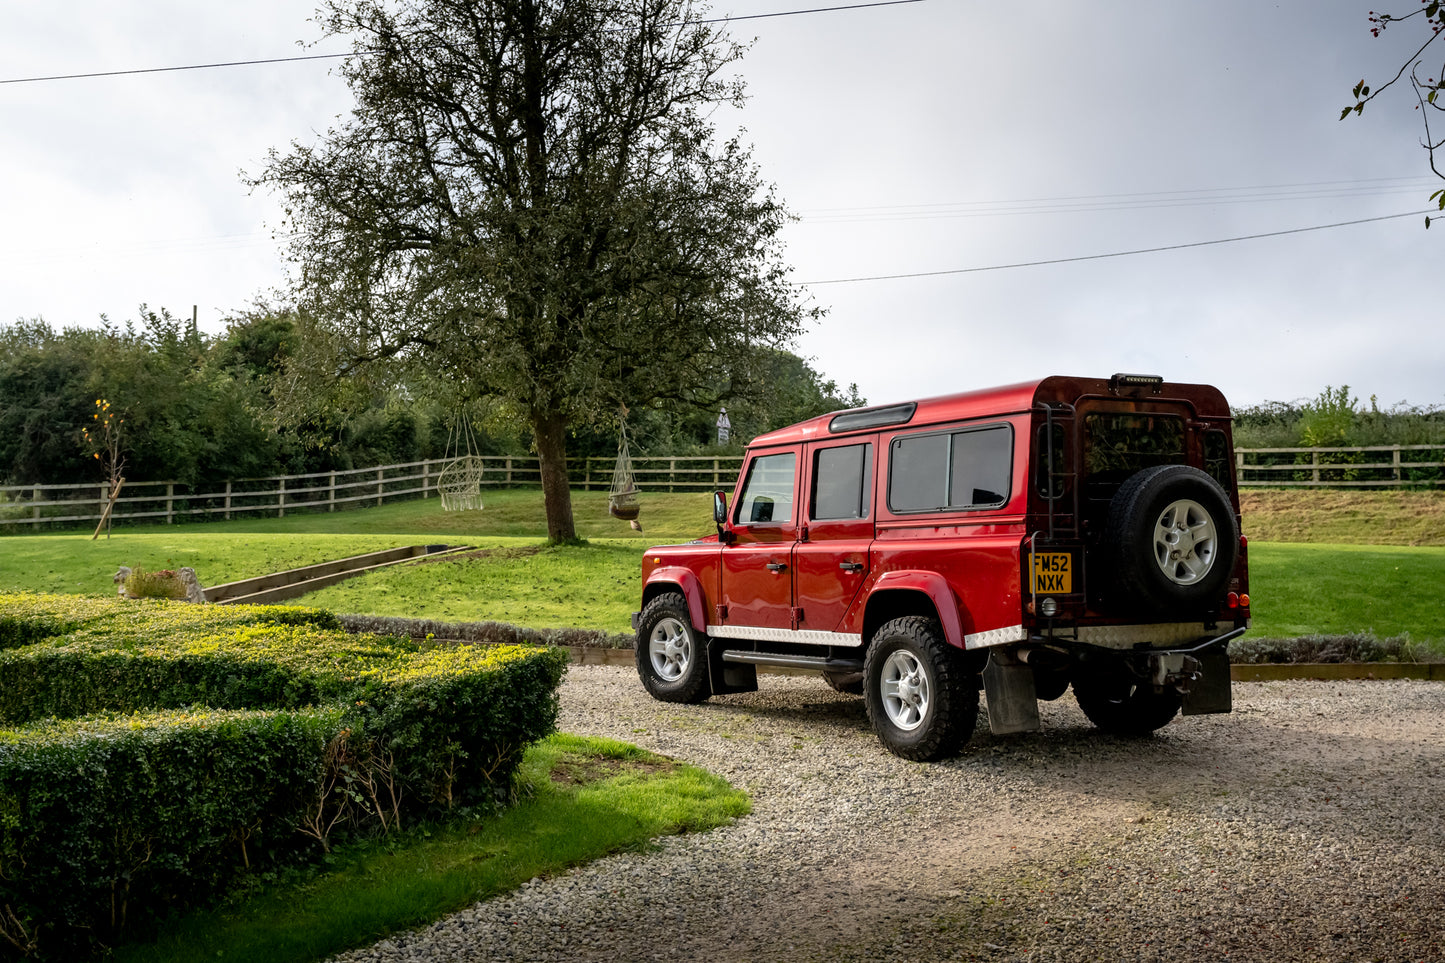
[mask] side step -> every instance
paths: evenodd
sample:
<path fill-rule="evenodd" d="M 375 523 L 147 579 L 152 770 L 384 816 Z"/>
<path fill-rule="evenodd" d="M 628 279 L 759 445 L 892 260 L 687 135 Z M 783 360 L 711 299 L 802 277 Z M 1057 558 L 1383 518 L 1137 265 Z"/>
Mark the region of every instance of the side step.
<path fill-rule="evenodd" d="M 295 598 L 305 594 L 371 571 L 423 557 L 438 557 L 469 550 L 471 546 L 416 545 L 378 551 L 205 588 L 206 601 L 221 604 L 268 604 Z"/>
<path fill-rule="evenodd" d="M 722 661 L 830 672 L 835 673 L 862 672 L 864 667 L 863 660 L 838 659 L 820 656 L 763 653 L 757 652 L 729 650 L 722 652 Z"/>

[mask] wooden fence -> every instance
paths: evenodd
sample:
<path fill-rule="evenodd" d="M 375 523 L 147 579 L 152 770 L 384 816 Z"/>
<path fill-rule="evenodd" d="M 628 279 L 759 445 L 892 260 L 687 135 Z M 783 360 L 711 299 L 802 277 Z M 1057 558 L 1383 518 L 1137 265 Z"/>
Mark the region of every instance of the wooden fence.
<path fill-rule="evenodd" d="M 140 521 L 162 522 L 227 520 L 257 514 L 284 517 L 287 513 L 325 511 L 436 495 L 439 475 L 449 458 L 361 469 L 232 481 L 202 489 L 175 482 L 127 482 L 112 513 L 113 522 Z M 23 527 L 94 525 L 99 519 L 110 494 L 105 483 L 0 486 L 0 527 L 13 530 Z M 634 474 L 643 491 L 707 491 L 732 488 L 742 457 L 727 457 L 662 457 L 633 459 Z M 537 458 L 522 456 L 486 456 L 481 484 L 487 487 L 529 487 L 541 484 Z M 569 473 L 574 489 L 608 491 L 615 463 L 612 458 L 569 459 Z"/>
<path fill-rule="evenodd" d="M 448 459 L 431 460 L 361 469 L 232 481 L 202 490 L 176 482 L 127 482 L 112 514 L 113 522 L 146 521 L 227 520 L 252 514 L 284 516 L 288 513 L 326 511 L 437 495 L 438 478 Z M 1236 450 L 1236 468 L 1241 487 L 1352 487 L 1356 488 L 1445 487 L 1445 446 L 1379 446 L 1364 448 L 1281 448 Z M 109 494 L 104 484 L 0 486 L 0 526 L 10 530 L 53 525 L 71 527 L 98 522 Z M 732 490 L 742 457 L 677 457 L 635 457 L 632 467 L 643 492 Z M 522 456 L 486 456 L 482 485 L 489 487 L 530 487 L 540 484 L 537 458 Z M 574 487 L 586 491 L 607 491 L 615 462 L 610 458 L 569 459 L 569 473 Z"/>
<path fill-rule="evenodd" d="M 1236 473 L 1241 487 L 1402 488 L 1445 488 L 1445 445 L 1395 445 L 1365 447 L 1236 449 Z"/>

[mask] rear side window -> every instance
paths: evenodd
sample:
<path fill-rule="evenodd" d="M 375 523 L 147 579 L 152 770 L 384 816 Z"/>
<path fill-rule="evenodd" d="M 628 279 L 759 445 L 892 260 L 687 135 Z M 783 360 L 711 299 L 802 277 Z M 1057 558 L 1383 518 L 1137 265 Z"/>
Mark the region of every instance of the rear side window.
<path fill-rule="evenodd" d="M 812 515 L 813 520 L 867 519 L 870 511 L 872 444 L 860 444 L 822 449 L 815 452 L 813 468 Z"/>
<path fill-rule="evenodd" d="M 734 521 L 739 524 L 760 524 L 789 522 L 792 518 L 794 481 L 796 467 L 796 455 L 792 452 L 757 457 L 752 462 Z"/>
<path fill-rule="evenodd" d="M 1009 498 L 1012 463 L 1012 430 L 1007 424 L 959 432 L 904 436 L 895 439 L 891 446 L 888 503 L 892 512 L 910 512 L 991 508 L 1002 506 Z"/>

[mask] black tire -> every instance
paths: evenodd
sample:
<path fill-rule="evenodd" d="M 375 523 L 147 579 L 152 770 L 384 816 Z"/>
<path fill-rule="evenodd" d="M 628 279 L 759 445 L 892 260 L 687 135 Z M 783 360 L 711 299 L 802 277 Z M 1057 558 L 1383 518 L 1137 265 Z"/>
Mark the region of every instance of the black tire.
<path fill-rule="evenodd" d="M 1158 693 L 1149 685 L 1136 684 L 1132 680 L 1112 678 L 1074 681 L 1075 698 L 1085 716 L 1100 730 L 1116 735 L 1137 737 L 1147 735 L 1165 726 L 1177 715 L 1182 704 L 1182 695 L 1172 688 Z"/>
<path fill-rule="evenodd" d="M 1233 572 L 1239 548 L 1239 532 L 1230 500 L 1218 483 L 1206 473 L 1186 465 L 1162 465 L 1140 471 L 1126 480 L 1111 500 L 1104 533 L 1105 550 L 1114 576 L 1111 609 L 1133 613 L 1180 614 L 1180 610 L 1201 612 L 1217 602 Z"/>
<path fill-rule="evenodd" d="M 858 696 L 864 694 L 864 683 L 862 673 L 840 673 L 824 672 L 822 676 L 831 689 L 839 693 Z"/>
<path fill-rule="evenodd" d="M 865 659 L 864 678 L 866 710 L 873 728 L 885 747 L 899 757 L 916 761 L 930 761 L 954 755 L 973 734 L 978 716 L 978 689 L 962 653 L 947 644 L 936 620 L 911 615 L 888 622 L 875 633 Z"/>
<path fill-rule="evenodd" d="M 664 702 L 693 703 L 704 701 L 710 694 L 707 663 L 706 636 L 692 628 L 686 598 L 675 592 L 657 596 L 645 606 L 640 618 L 635 647 L 636 666 L 643 685 L 654 698 Z"/>
<path fill-rule="evenodd" d="M 1041 701 L 1054 701 L 1062 697 L 1068 689 L 1070 684 L 1069 674 L 1065 671 L 1047 671 L 1036 668 L 1034 672 L 1035 690 L 1036 698 Z"/>

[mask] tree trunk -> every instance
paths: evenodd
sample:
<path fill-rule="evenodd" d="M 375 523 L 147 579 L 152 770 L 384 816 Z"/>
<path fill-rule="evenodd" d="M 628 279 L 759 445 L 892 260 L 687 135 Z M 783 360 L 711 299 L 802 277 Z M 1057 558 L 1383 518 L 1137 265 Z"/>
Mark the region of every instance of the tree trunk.
<path fill-rule="evenodd" d="M 570 497 L 570 486 L 566 462 L 566 418 L 558 413 L 533 414 L 534 443 L 538 454 L 549 540 L 553 542 L 573 541 L 577 538 Z"/>

